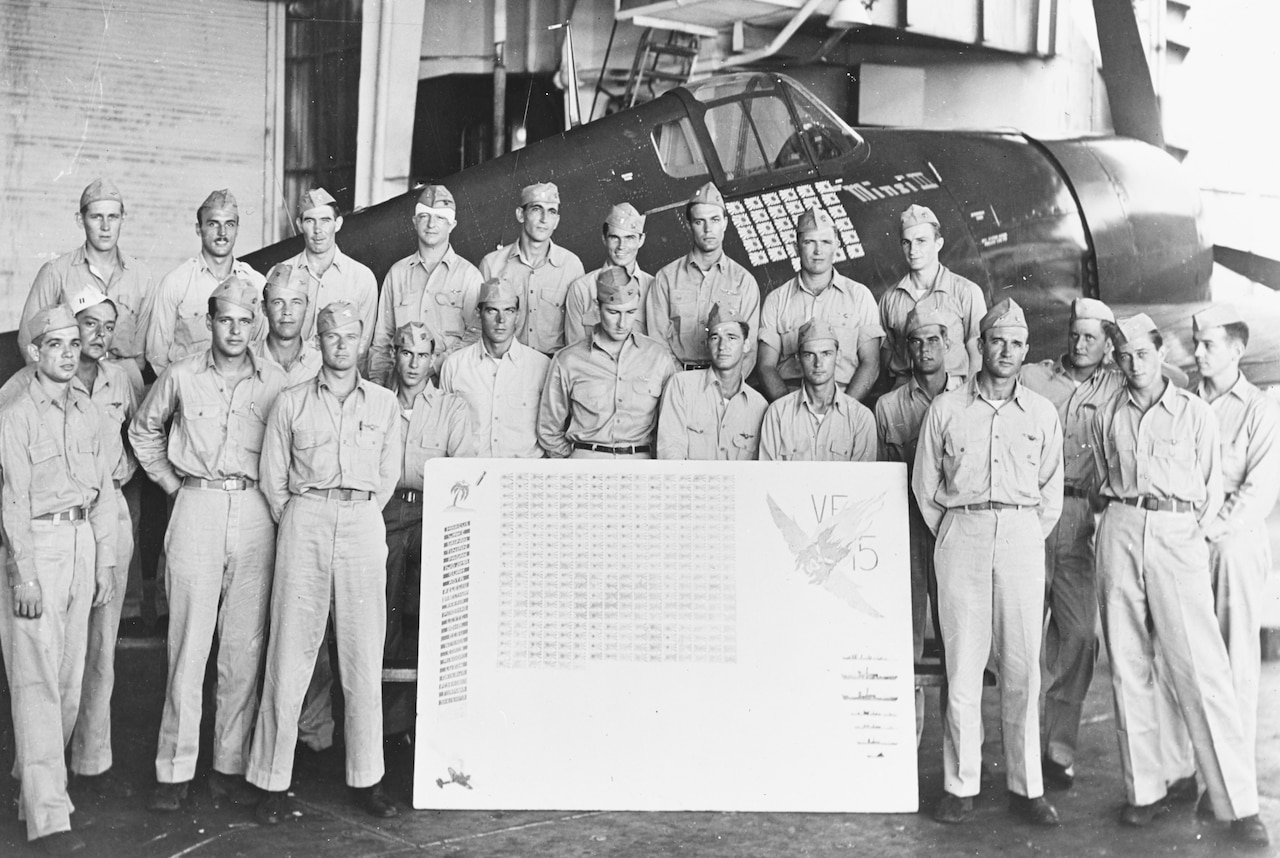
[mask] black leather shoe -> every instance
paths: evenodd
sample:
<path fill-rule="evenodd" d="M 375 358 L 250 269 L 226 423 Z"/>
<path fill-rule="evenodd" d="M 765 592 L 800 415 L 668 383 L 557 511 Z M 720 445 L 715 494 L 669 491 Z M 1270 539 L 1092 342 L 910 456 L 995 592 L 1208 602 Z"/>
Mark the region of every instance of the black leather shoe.
<path fill-rule="evenodd" d="M 1053 827 L 1061 824 L 1054 808 L 1044 797 L 1030 798 L 1016 794 L 1009 793 L 1009 809 L 1011 813 L 1020 819 L 1030 824 L 1043 827 Z"/>
<path fill-rule="evenodd" d="M 213 770 L 209 773 L 208 784 L 209 790 L 216 804 L 220 804 L 224 800 L 240 806 L 252 806 L 258 804 L 260 797 L 256 788 L 246 782 L 243 776 L 230 775 Z"/>
<path fill-rule="evenodd" d="M 946 824 L 959 824 L 965 822 L 972 811 L 973 805 L 973 797 L 959 797 L 949 793 L 945 793 L 933 812 L 933 819 L 938 822 Z"/>
<path fill-rule="evenodd" d="M 1177 780 L 1167 785 L 1166 802 L 1173 805 L 1189 805 L 1195 802 L 1199 795 L 1199 791 L 1195 776 L 1191 775 Z"/>
<path fill-rule="evenodd" d="M 70 830 L 53 833 L 33 841 L 46 855 L 69 855 L 83 850 L 87 844 L 76 834 Z"/>
<path fill-rule="evenodd" d="M 358 805 L 372 816 L 379 818 L 392 818 L 398 816 L 398 808 L 385 796 L 381 783 L 371 787 L 354 789 Z"/>
<path fill-rule="evenodd" d="M 1233 820 L 1230 825 L 1231 838 L 1244 845 L 1262 847 L 1268 846 L 1270 842 L 1268 831 L 1257 814 Z"/>
<path fill-rule="evenodd" d="M 189 782 L 178 783 L 158 783 L 153 793 L 149 806 L 150 810 L 164 812 L 176 812 L 180 810 L 183 802 L 187 799 Z"/>
<path fill-rule="evenodd" d="M 1046 788 L 1061 791 L 1069 790 L 1074 785 L 1074 775 L 1072 766 L 1064 766 L 1046 755 L 1041 760 L 1043 781 Z"/>
<path fill-rule="evenodd" d="M 1119 818 L 1120 824 L 1132 827 L 1143 827 L 1149 825 L 1163 806 L 1160 801 L 1145 805 L 1138 805 L 1126 804 L 1122 810 Z"/>
<path fill-rule="evenodd" d="M 68 786 L 71 791 L 79 794 L 102 798 L 131 798 L 134 794 L 134 789 L 129 783 L 116 775 L 113 770 L 109 769 L 97 775 L 82 775 L 74 773 L 70 773 Z"/>
<path fill-rule="evenodd" d="M 289 814 L 287 795 L 286 791 L 262 791 L 262 799 L 258 802 L 255 812 L 255 817 L 258 822 L 265 825 L 276 825 L 285 820 Z"/>

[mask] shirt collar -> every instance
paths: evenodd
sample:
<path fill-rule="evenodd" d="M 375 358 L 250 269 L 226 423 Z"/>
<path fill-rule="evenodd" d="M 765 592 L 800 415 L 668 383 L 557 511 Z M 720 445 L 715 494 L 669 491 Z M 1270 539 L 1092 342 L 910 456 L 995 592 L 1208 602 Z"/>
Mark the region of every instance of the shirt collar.
<path fill-rule="evenodd" d="M 72 258 L 72 263 L 76 265 L 88 265 L 88 259 L 84 244 L 76 248 Z M 128 269 L 132 267 L 133 261 L 130 256 L 117 246 L 115 249 L 117 260 L 121 268 Z"/>
<path fill-rule="evenodd" d="M 502 358 L 498 358 L 491 354 L 484 342 L 483 338 L 477 341 L 478 349 L 478 360 L 483 361 L 487 359 L 496 362 L 506 359 L 510 359 L 514 363 L 518 365 L 523 363 L 524 359 L 523 349 L 524 345 L 514 338 Z"/>
<path fill-rule="evenodd" d="M 833 267 L 832 272 L 832 282 L 822 291 L 825 292 L 833 288 L 842 293 L 848 293 L 848 286 L 840 281 L 845 280 Z M 805 285 L 802 274 L 797 274 L 794 280 L 795 287 L 800 291 L 816 298 L 820 294 L 813 291 Z"/>
<path fill-rule="evenodd" d="M 565 252 L 549 238 L 547 255 L 544 260 L 549 264 L 558 268 L 563 266 L 565 261 Z M 534 267 L 522 254 L 519 238 L 510 245 L 509 258 L 518 259 L 528 267 Z"/>
<path fill-rule="evenodd" d="M 714 269 L 723 273 L 727 270 L 728 258 L 727 254 L 722 250 L 719 257 L 710 267 L 707 272 Z M 694 262 L 694 254 L 691 250 L 684 258 L 684 263 L 686 268 L 700 273 L 704 273 L 702 269 Z"/>
<path fill-rule="evenodd" d="M 704 391 L 706 391 L 714 388 L 717 394 L 722 396 L 720 384 L 713 367 L 708 367 L 703 370 L 702 383 Z M 746 395 L 746 380 L 744 377 L 739 386 L 738 392 L 729 399 L 734 399 Z"/>
<path fill-rule="evenodd" d="M 1244 403 L 1256 392 L 1260 392 L 1245 376 L 1243 372 L 1239 372 L 1237 379 L 1229 389 L 1222 394 L 1222 396 L 1232 396 Z M 1198 383 L 1196 391 L 1198 396 L 1202 399 L 1206 399 L 1203 379 Z"/>
<path fill-rule="evenodd" d="M 909 389 L 909 396 L 913 398 L 917 396 L 928 396 L 924 389 L 919 383 L 913 372 L 908 377 L 907 385 Z M 955 389 L 959 387 L 964 383 L 964 379 L 960 376 L 949 373 L 946 376 L 946 381 L 942 392 L 947 392 Z"/>
<path fill-rule="evenodd" d="M 609 355 L 608 351 L 602 343 L 603 339 L 600 331 L 597 328 L 592 331 L 591 341 L 592 347 L 597 348 Z M 624 340 L 623 345 L 624 350 L 629 341 L 632 345 L 638 345 L 636 338 L 637 335 L 633 327 Z M 609 357 L 613 358 L 612 353 Z M 622 354 L 620 350 L 619 357 Z"/>
<path fill-rule="evenodd" d="M 452 268 L 456 260 L 460 258 L 452 248 L 450 244 L 446 244 L 446 250 L 439 260 L 439 263 L 450 269 Z M 420 249 L 415 252 L 409 265 L 416 265 L 425 268 L 425 263 L 421 256 Z"/>
<path fill-rule="evenodd" d="M 51 407 L 55 407 L 65 411 L 67 404 L 73 405 L 79 410 L 84 411 L 83 401 L 85 397 L 73 394 L 73 389 L 69 386 L 64 394 L 60 397 L 51 397 L 40 382 L 38 373 L 32 375 L 32 377 L 28 385 L 28 392 L 40 413 Z"/>
<path fill-rule="evenodd" d="M 251 365 L 253 375 L 260 378 L 262 370 L 261 367 L 261 354 L 252 347 L 246 349 L 245 353 Z M 205 349 L 203 365 L 200 371 L 217 371 L 212 352 L 212 347 Z M 265 339 L 261 344 L 261 348 L 265 350 Z"/>
<path fill-rule="evenodd" d="M 807 395 L 807 387 L 802 383 L 798 390 L 798 402 L 802 408 L 806 409 L 813 413 L 818 413 L 813 409 L 812 402 Z M 832 407 L 837 411 L 842 413 L 847 410 L 847 405 L 841 392 L 837 387 L 832 403 Z"/>
<path fill-rule="evenodd" d="M 1028 410 L 1026 398 L 1028 390 L 1022 382 L 1015 378 L 1010 396 L 1003 401 L 1007 402 L 1011 401 L 1015 402 L 1024 410 Z M 966 389 L 970 405 L 979 398 L 987 402 L 992 402 L 981 395 L 978 383 L 978 373 L 975 373 L 966 383 Z"/>
<path fill-rule="evenodd" d="M 316 391 L 329 390 L 329 385 L 326 380 L 326 368 L 322 364 L 315 377 L 314 382 Z M 353 392 L 358 392 L 361 397 L 365 397 L 367 392 L 366 387 L 369 382 L 357 374 L 355 387 L 353 388 Z"/>

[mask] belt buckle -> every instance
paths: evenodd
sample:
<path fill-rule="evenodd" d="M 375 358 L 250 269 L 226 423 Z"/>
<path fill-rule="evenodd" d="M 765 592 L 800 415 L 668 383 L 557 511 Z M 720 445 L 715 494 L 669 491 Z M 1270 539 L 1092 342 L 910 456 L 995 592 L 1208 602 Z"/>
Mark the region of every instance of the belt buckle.
<path fill-rule="evenodd" d="M 342 501 L 351 501 L 353 490 L 346 488 L 340 488 L 337 490 L 338 494 L 338 499 Z"/>
<path fill-rule="evenodd" d="M 415 490 L 405 490 L 403 497 L 406 502 L 411 503 L 417 502 L 420 494 Z"/>
<path fill-rule="evenodd" d="M 239 490 L 241 481 L 237 478 L 224 478 L 221 482 L 221 487 L 223 491 L 232 491 Z"/>
<path fill-rule="evenodd" d="M 1148 511 L 1159 511 L 1159 499 L 1148 496 L 1142 498 L 1142 508 Z"/>

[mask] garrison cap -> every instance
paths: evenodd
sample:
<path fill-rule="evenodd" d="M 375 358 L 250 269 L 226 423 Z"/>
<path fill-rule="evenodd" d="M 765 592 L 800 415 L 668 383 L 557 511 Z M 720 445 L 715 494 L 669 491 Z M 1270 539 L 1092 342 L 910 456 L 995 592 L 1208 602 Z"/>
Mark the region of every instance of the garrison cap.
<path fill-rule="evenodd" d="M 831 325 L 823 319 L 813 318 L 801 326 L 798 335 L 798 349 L 810 342 L 824 340 L 830 340 L 838 344 L 838 339 Z"/>
<path fill-rule="evenodd" d="M 248 282 L 237 275 L 232 274 L 219 283 L 210 296 L 211 300 L 222 301 L 248 310 L 256 315 L 260 311 L 261 301 L 261 293 Z"/>
<path fill-rule="evenodd" d="M 395 348 L 416 348 L 424 347 L 429 351 L 434 351 L 434 340 L 428 328 L 420 322 L 408 322 L 397 329 L 393 344 Z"/>
<path fill-rule="evenodd" d="M 303 194 L 299 202 L 298 211 L 300 217 L 310 210 L 327 205 L 332 206 L 336 212 L 338 207 L 336 199 L 323 188 L 314 188 Z"/>
<path fill-rule="evenodd" d="M 1089 298 L 1078 298 L 1073 300 L 1071 307 L 1070 321 L 1082 319 L 1092 319 L 1104 322 L 1115 322 L 1114 312 L 1102 301 Z"/>
<path fill-rule="evenodd" d="M 830 230 L 833 234 L 836 230 L 834 221 L 825 210 L 818 208 L 810 208 L 801 214 L 797 219 L 795 226 L 797 237 L 809 233 Z"/>
<path fill-rule="evenodd" d="M 198 208 L 198 213 L 206 209 L 218 209 L 234 211 L 238 213 L 238 204 L 234 195 L 227 189 L 213 190 Z"/>
<path fill-rule="evenodd" d="M 1118 320 L 1115 337 L 1117 345 L 1122 345 L 1131 340 L 1150 336 L 1158 332 L 1158 328 L 1149 316 L 1145 313 L 1138 314 Z"/>
<path fill-rule="evenodd" d="M 50 332 L 70 328 L 78 328 L 78 324 L 70 308 L 63 304 L 58 304 L 40 309 L 28 322 L 27 333 L 31 341 L 35 341 L 39 337 Z"/>
<path fill-rule="evenodd" d="M 511 283 L 501 278 L 494 277 L 486 280 L 481 284 L 477 305 L 483 305 L 492 304 L 504 301 L 513 301 L 518 307 L 520 295 L 515 286 Z"/>
<path fill-rule="evenodd" d="M 736 308 L 717 303 L 711 308 L 707 322 L 707 332 L 713 334 L 720 325 L 729 323 L 744 324 L 749 324 L 746 319 Z"/>
<path fill-rule="evenodd" d="M 602 269 L 596 278 L 596 292 L 599 305 L 618 305 L 625 304 L 640 298 L 639 286 L 624 269 L 610 266 Z"/>
<path fill-rule="evenodd" d="M 537 203 L 560 205 L 560 198 L 558 188 L 554 183 L 534 183 L 523 188 L 521 194 L 521 206 Z"/>
<path fill-rule="evenodd" d="M 437 184 L 428 184 L 423 188 L 418 197 L 417 204 L 433 208 L 447 208 L 456 211 L 456 202 L 451 192 L 445 186 Z"/>
<path fill-rule="evenodd" d="M 297 295 L 309 300 L 309 296 L 305 287 L 298 278 L 294 278 L 295 268 L 285 263 L 278 263 L 269 271 L 264 289 L 264 300 L 269 301 L 287 294 Z"/>
<path fill-rule="evenodd" d="M 1024 329 L 1028 327 L 1022 308 L 1012 298 L 1006 298 L 994 306 L 984 315 L 979 324 L 980 333 L 985 333 L 992 328 L 1001 327 L 1019 327 Z"/>
<path fill-rule="evenodd" d="M 723 196 L 713 182 L 707 182 L 697 189 L 687 203 L 687 207 L 700 204 L 717 206 L 723 210 L 726 208 Z"/>
<path fill-rule="evenodd" d="M 100 201 L 114 201 L 119 203 L 123 212 L 124 206 L 123 198 L 120 191 L 111 180 L 104 178 L 97 178 L 85 187 L 80 198 L 80 211 L 86 209 L 90 204 Z"/>
<path fill-rule="evenodd" d="M 625 202 L 613 206 L 606 217 L 605 224 L 622 230 L 639 233 L 643 233 L 646 219 L 629 203 Z"/>
<path fill-rule="evenodd" d="M 959 330 L 960 320 L 956 315 L 932 304 L 922 303 L 908 313 L 905 325 L 905 333 L 908 337 L 917 330 L 930 326 L 938 326 L 949 332 Z"/>
<path fill-rule="evenodd" d="M 927 207 L 913 204 L 901 213 L 901 231 L 905 232 L 909 228 L 922 224 L 931 224 L 937 229 L 940 225 L 938 219 L 932 210 Z"/>
<path fill-rule="evenodd" d="M 321 310 L 317 317 L 316 325 L 318 334 L 323 334 L 335 329 L 347 326 L 354 323 L 362 324 L 362 320 L 358 314 L 355 307 L 350 303 L 345 301 L 334 301 Z"/>
<path fill-rule="evenodd" d="M 94 286 L 85 284 L 73 294 L 68 296 L 67 303 L 73 314 L 77 315 L 82 311 L 99 304 L 109 302 L 108 297 Z"/>
<path fill-rule="evenodd" d="M 1215 327 L 1241 323 L 1245 321 L 1240 315 L 1234 306 L 1225 304 L 1213 304 L 1192 316 L 1193 331 L 1203 331 Z"/>

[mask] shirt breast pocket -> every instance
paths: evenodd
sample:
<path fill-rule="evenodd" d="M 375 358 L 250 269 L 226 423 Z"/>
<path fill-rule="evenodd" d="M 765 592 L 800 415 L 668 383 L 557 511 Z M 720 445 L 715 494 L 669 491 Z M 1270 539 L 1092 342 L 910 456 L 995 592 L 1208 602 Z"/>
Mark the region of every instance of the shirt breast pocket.
<path fill-rule="evenodd" d="M 1039 469 L 1042 444 L 1039 436 L 1024 432 L 1016 432 L 1013 437 L 1010 446 L 1012 474 L 1018 493 L 1028 496 L 1039 495 Z"/>
<path fill-rule="evenodd" d="M 823 458 L 833 461 L 851 461 L 853 456 L 853 444 L 851 439 L 834 439 L 828 443 L 827 455 Z"/>
<path fill-rule="evenodd" d="M 962 436 L 946 436 L 943 440 L 943 446 L 941 463 L 943 474 L 947 484 L 956 492 L 969 492 L 974 490 L 976 482 L 972 476 L 973 467 L 966 464 L 966 459 L 977 455 L 976 444 Z"/>
<path fill-rule="evenodd" d="M 735 433 L 732 437 L 732 448 L 730 452 L 732 457 L 737 460 L 754 460 L 758 457 L 759 436 L 754 433 Z"/>
<path fill-rule="evenodd" d="M 328 440 L 328 433 L 321 430 L 314 430 L 300 429 L 294 431 L 293 438 L 293 446 L 300 450 L 313 450 L 319 447 Z"/>
<path fill-rule="evenodd" d="M 62 458 L 55 442 L 50 439 L 38 442 L 30 446 L 29 452 L 32 468 L 32 487 L 47 483 L 59 475 L 62 468 Z"/>

